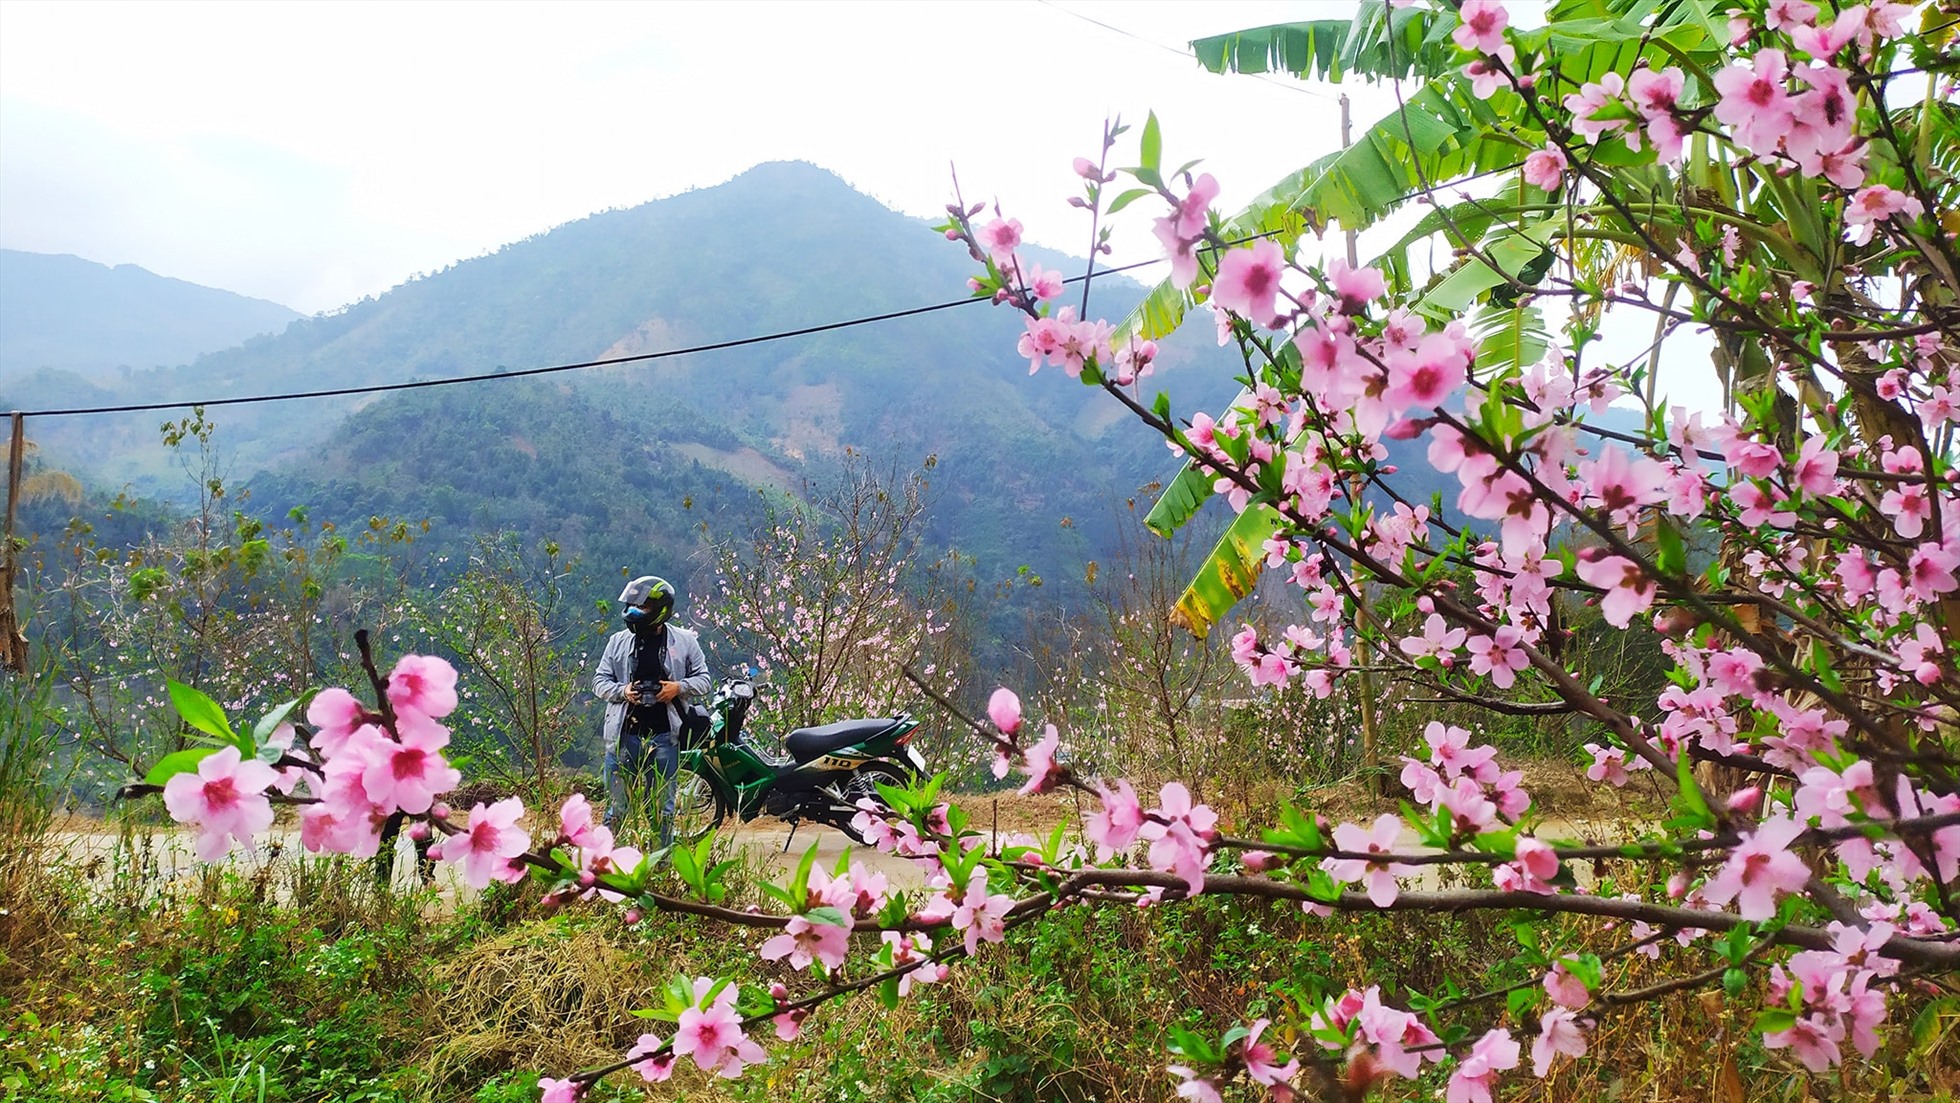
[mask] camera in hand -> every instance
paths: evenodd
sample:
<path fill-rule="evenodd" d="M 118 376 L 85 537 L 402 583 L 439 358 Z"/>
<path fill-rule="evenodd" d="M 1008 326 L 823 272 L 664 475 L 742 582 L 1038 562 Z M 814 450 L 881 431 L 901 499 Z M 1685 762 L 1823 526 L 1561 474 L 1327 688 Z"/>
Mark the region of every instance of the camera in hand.
<path fill-rule="evenodd" d="M 640 680 L 633 683 L 632 687 L 638 695 L 644 699 L 644 703 L 653 703 L 662 688 L 662 682 L 658 680 Z"/>

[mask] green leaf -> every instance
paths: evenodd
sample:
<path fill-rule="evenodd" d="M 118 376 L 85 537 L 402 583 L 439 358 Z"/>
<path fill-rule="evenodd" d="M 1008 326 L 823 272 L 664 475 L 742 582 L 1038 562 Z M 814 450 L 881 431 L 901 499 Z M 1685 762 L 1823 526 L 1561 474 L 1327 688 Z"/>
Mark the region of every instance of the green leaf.
<path fill-rule="evenodd" d="M 1514 1019 L 1522 1019 L 1539 1004 L 1541 988 L 1535 987 L 1512 990 L 1506 997 L 1507 1010 Z"/>
<path fill-rule="evenodd" d="M 1527 283 L 1536 282 L 1525 277 L 1548 255 L 1547 243 L 1562 226 L 1560 219 L 1544 219 L 1521 233 L 1506 232 L 1482 245 L 1482 256 L 1469 256 L 1438 284 L 1430 289 L 1414 307 L 1416 311 L 1433 319 L 1447 319 L 1464 313 L 1478 296 L 1499 288 L 1508 288 L 1511 278 Z M 1545 269 L 1536 267 L 1541 279 Z"/>
<path fill-rule="evenodd" d="M 1840 694 L 1843 690 L 1843 682 L 1830 660 L 1828 648 L 1811 648 L 1808 655 L 1812 661 L 1812 672 L 1821 684 L 1831 692 Z"/>
<path fill-rule="evenodd" d="M 1674 804 L 1677 812 L 1704 828 L 1713 828 L 1716 822 L 1693 777 L 1693 760 L 1685 751 L 1677 757 L 1677 792 Z"/>
<path fill-rule="evenodd" d="M 186 724 L 195 729 L 240 745 L 241 751 L 249 753 L 253 748 L 247 743 L 241 743 L 219 705 L 202 691 L 169 678 L 167 684 L 169 696 L 175 709 Z"/>
<path fill-rule="evenodd" d="M 1131 188 L 1118 195 L 1109 205 L 1106 213 L 1114 215 L 1138 199 L 1157 194 L 1153 189 L 1145 188 Z"/>
<path fill-rule="evenodd" d="M 900 1001 L 899 978 L 893 977 L 882 981 L 879 986 L 879 994 L 881 1002 L 889 1010 L 897 1008 Z"/>
<path fill-rule="evenodd" d="M 261 718 L 253 728 L 253 739 L 259 744 L 264 744 L 281 724 L 285 723 L 287 719 L 300 704 L 300 699 L 296 698 L 278 706 Z"/>
<path fill-rule="evenodd" d="M 1504 307 L 1491 306 L 1479 310 L 1470 321 L 1470 330 L 1477 340 L 1476 355 L 1480 376 L 1487 377 L 1543 360 L 1550 343 L 1542 313 L 1536 306 Z"/>
<path fill-rule="evenodd" d="M 144 783 L 152 785 L 161 785 L 177 774 L 195 772 L 200 762 L 219 749 L 214 747 L 195 747 L 170 753 L 162 757 L 144 777 Z"/>
<path fill-rule="evenodd" d="M 1686 550 L 1682 537 L 1673 524 L 1661 518 L 1656 525 L 1655 534 L 1657 545 L 1656 567 L 1661 574 L 1673 576 L 1683 574 L 1686 569 Z"/>
<path fill-rule="evenodd" d="M 1211 498 L 1216 477 L 1193 457 L 1187 457 L 1179 472 L 1165 488 L 1145 518 L 1144 525 L 1159 536 L 1168 538 L 1194 515 Z M 1251 393 L 1243 388 L 1231 405 L 1235 406 Z"/>
<path fill-rule="evenodd" d="M 850 920 L 838 908 L 831 906 L 821 906 L 810 910 L 804 914 L 807 919 L 813 922 L 849 929 L 852 925 Z"/>
<path fill-rule="evenodd" d="M 1340 901 L 1344 891 L 1343 886 L 1337 882 L 1324 870 L 1316 868 L 1310 871 L 1305 882 L 1300 886 L 1311 898 L 1322 903 L 1330 904 Z"/>
<path fill-rule="evenodd" d="M 692 850 L 684 846 L 676 846 L 670 854 L 672 866 L 686 884 L 698 895 L 705 895 L 701 868 Z"/>
<path fill-rule="evenodd" d="M 1590 990 L 1595 991 L 1599 990 L 1603 981 L 1603 966 L 1601 961 L 1596 955 L 1588 953 L 1570 957 L 1564 959 L 1569 972 Z"/>
<path fill-rule="evenodd" d="M 1157 117 L 1152 111 L 1147 117 L 1140 139 L 1140 151 L 1141 167 L 1157 174 L 1161 168 L 1161 153 L 1162 141 L 1160 127 Z"/>
<path fill-rule="evenodd" d="M 1365 0 L 1352 20 L 1319 20 L 1261 27 L 1195 40 L 1190 44 L 1200 63 L 1214 73 L 1232 72 L 1247 73 L 1285 72 L 1309 79 L 1339 81 L 1349 74 L 1375 79 L 1441 75 L 1460 65 L 1453 46 L 1433 46 L 1434 33 L 1455 26 L 1456 19 L 1438 19 L 1434 12 L 1412 8 L 1391 8 L 1377 0 Z"/>
<path fill-rule="evenodd" d="M 1322 836 L 1315 817 L 1306 813 L 1290 802 L 1284 802 L 1280 809 L 1281 829 L 1267 828 L 1264 833 L 1265 841 L 1312 850 L 1323 848 Z"/>
<path fill-rule="evenodd" d="M 808 882 L 817 858 L 819 843 L 812 843 L 800 861 L 794 875 L 789 892 L 792 907 L 801 913 L 808 898 Z"/>
<path fill-rule="evenodd" d="M 1267 503 L 1250 503 L 1221 538 L 1177 602 L 1173 617 L 1201 640 L 1240 598 L 1251 594 L 1265 562 L 1264 542 L 1282 527 L 1285 520 Z"/>
<path fill-rule="evenodd" d="M 1940 1025 L 1943 1018 L 1960 1014 L 1960 996 L 1947 995 L 1933 999 L 1915 1017 L 1910 1031 L 1915 1049 L 1922 1053 L 1930 1049 L 1941 1035 Z"/>

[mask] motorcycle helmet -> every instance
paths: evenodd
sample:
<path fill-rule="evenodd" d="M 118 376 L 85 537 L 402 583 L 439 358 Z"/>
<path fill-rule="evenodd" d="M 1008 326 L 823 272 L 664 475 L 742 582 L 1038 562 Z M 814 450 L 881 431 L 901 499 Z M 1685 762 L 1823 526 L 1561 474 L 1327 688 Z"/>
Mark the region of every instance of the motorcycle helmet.
<path fill-rule="evenodd" d="M 676 592 L 670 584 L 660 577 L 649 575 L 636 578 L 627 584 L 619 599 L 626 607 L 624 616 L 629 625 L 652 628 L 665 624 L 672 616 L 676 601 Z"/>

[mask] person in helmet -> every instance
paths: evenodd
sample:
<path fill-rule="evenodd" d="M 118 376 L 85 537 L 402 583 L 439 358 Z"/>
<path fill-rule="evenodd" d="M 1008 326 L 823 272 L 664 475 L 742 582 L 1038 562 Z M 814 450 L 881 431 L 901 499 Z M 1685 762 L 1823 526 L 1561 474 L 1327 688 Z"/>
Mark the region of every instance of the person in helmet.
<path fill-rule="evenodd" d="M 593 693 L 608 704 L 603 730 L 604 750 L 603 772 L 608 793 L 605 822 L 616 829 L 625 818 L 629 786 L 646 799 L 657 789 L 660 795 L 659 821 L 663 845 L 671 844 L 683 706 L 689 699 L 705 699 L 713 683 L 696 633 L 670 623 L 676 602 L 675 589 L 662 578 L 650 575 L 632 579 L 620 595 L 626 627 L 609 638 L 593 678 Z"/>

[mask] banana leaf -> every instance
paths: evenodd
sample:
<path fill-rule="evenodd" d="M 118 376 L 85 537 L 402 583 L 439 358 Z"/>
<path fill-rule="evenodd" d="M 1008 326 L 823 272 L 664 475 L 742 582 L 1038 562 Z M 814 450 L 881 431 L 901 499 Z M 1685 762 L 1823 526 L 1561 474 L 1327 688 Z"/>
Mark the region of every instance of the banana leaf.
<path fill-rule="evenodd" d="M 1469 321 L 1470 331 L 1477 340 L 1477 359 L 1480 377 L 1494 369 L 1500 371 L 1537 362 L 1543 358 L 1551 342 L 1542 313 L 1537 306 L 1505 307 L 1492 305 L 1481 310 Z"/>
<path fill-rule="evenodd" d="M 1521 232 L 1505 231 L 1483 243 L 1481 253 L 1499 266 L 1495 269 L 1480 256 L 1469 256 L 1425 294 L 1415 305 L 1415 311 L 1433 320 L 1446 321 L 1467 311 L 1478 296 L 1500 287 L 1507 287 L 1512 277 L 1526 283 L 1535 282 L 1532 275 L 1542 278 L 1549 255 L 1549 241 L 1563 224 L 1562 219 L 1544 219 Z"/>
<path fill-rule="evenodd" d="M 1250 504 L 1221 538 L 1176 604 L 1173 619 L 1202 640 L 1237 601 L 1251 593 L 1263 568 L 1265 556 L 1264 543 L 1285 524 L 1281 515 L 1267 503 Z"/>
<path fill-rule="evenodd" d="M 1145 518 L 1145 527 L 1162 537 L 1168 538 L 1194 515 L 1212 495 L 1216 477 L 1188 456 L 1176 477 L 1168 484 Z M 1244 388 L 1231 405 L 1236 407 L 1250 392 Z"/>

